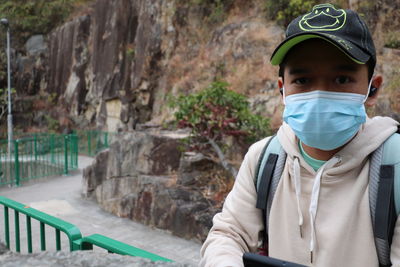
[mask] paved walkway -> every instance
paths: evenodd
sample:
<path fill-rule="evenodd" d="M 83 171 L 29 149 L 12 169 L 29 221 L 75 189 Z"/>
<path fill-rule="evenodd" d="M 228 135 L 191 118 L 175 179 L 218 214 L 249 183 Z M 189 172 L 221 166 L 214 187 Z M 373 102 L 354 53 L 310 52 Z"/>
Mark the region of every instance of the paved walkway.
<path fill-rule="evenodd" d="M 73 173 L 69 176 L 65 176 L 44 178 L 17 188 L 0 188 L 0 195 L 7 197 L 67 221 L 77 226 L 81 230 L 83 237 L 96 233 L 102 234 L 109 237 L 173 260 L 178 262 L 187 263 L 196 267 L 199 260 L 200 243 L 175 237 L 164 231 L 154 229 L 132 221 L 128 219 L 120 218 L 104 211 L 95 202 L 81 198 L 81 193 L 82 169 L 91 164 L 92 158 L 79 156 L 79 166 L 80 170 Z M 25 220 L 20 222 L 22 234 L 25 230 L 24 225 Z M 46 240 L 53 237 L 54 233 L 46 234 Z M 23 241 L 21 245 L 23 252 L 26 245 Z M 1 231 L 0 240 L 3 240 L 4 235 Z"/>

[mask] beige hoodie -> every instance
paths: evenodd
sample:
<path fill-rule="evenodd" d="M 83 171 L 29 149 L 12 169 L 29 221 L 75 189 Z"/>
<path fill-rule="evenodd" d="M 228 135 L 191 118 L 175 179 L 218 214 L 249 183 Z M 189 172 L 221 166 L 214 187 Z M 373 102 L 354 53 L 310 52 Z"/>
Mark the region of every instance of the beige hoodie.
<path fill-rule="evenodd" d="M 283 124 L 278 132 L 279 140 L 288 155 L 282 177 L 277 188 L 271 208 L 269 222 L 269 256 L 295 262 L 309 266 L 330 267 L 361 266 L 379 266 L 375 248 L 370 214 L 368 193 L 369 163 L 368 156 L 392 134 L 396 131 L 398 123 L 390 118 L 375 117 L 368 119 L 354 139 L 335 155 L 340 161 L 333 166 L 325 168 L 322 174 L 315 218 L 313 222 L 315 231 L 311 231 L 311 224 L 309 210 L 313 185 L 317 174 L 303 159 L 298 148 L 298 142 L 293 132 L 287 124 Z M 268 138 L 252 145 L 244 159 L 233 188 L 225 200 L 222 212 L 217 214 L 213 220 L 213 226 L 201 250 L 201 266 L 243 266 L 242 254 L 247 251 L 256 252 L 259 242 L 260 232 L 263 228 L 261 211 L 256 208 L 256 191 L 253 180 L 259 155 Z M 391 260 L 394 266 L 400 266 L 400 219 L 396 224 L 392 245 Z M 296 157 L 300 166 L 300 176 L 301 190 L 299 200 L 300 212 L 298 207 L 293 178 L 293 165 Z M 299 216 L 303 216 L 302 238 L 299 229 Z M 312 264 L 310 257 L 310 241 L 314 242 Z"/>

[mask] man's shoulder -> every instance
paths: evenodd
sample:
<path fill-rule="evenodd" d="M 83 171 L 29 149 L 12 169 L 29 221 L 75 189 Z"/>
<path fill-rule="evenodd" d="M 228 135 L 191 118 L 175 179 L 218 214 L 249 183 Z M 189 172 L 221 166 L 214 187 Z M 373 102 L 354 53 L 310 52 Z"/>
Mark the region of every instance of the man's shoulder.
<path fill-rule="evenodd" d="M 267 143 L 273 136 L 268 136 L 256 142 L 251 145 L 248 151 L 248 153 L 259 153 L 257 154 L 261 153 L 261 152 Z"/>
<path fill-rule="evenodd" d="M 251 162 L 254 161 L 258 161 L 259 158 L 264 148 L 269 141 L 273 136 L 268 136 L 252 144 L 248 150 L 246 157 L 248 157 Z"/>

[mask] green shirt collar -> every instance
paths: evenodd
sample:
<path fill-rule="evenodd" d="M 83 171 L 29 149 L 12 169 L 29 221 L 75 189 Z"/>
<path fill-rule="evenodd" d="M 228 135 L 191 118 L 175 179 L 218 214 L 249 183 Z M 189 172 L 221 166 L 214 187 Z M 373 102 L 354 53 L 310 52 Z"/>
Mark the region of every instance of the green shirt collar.
<path fill-rule="evenodd" d="M 315 159 L 308 155 L 304 150 L 301 144 L 301 141 L 299 141 L 298 146 L 299 144 L 299 149 L 302 156 L 306 162 L 308 164 L 316 171 L 327 161 L 319 160 Z"/>

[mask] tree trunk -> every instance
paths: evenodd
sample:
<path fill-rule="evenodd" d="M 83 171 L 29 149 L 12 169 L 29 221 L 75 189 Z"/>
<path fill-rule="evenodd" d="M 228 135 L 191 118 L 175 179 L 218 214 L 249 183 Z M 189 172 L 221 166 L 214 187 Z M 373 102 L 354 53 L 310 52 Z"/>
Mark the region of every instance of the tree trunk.
<path fill-rule="evenodd" d="M 235 180 L 238 173 L 238 172 L 235 167 L 230 164 L 226 159 L 224 154 L 221 149 L 215 141 L 211 139 L 207 139 L 209 143 L 217 154 L 220 161 L 224 169 L 231 173 Z"/>

